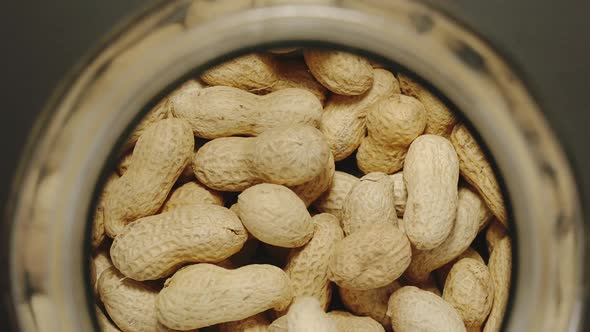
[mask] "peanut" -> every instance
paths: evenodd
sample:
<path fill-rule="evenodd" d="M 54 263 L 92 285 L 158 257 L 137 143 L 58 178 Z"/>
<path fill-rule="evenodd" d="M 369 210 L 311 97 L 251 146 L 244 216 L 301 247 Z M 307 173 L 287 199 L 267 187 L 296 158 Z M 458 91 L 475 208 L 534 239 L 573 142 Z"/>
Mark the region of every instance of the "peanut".
<path fill-rule="evenodd" d="M 324 86 L 334 93 L 341 95 L 359 95 L 364 93 L 370 89 L 373 83 L 373 69 L 368 60 L 358 55 L 342 51 L 330 50 L 308 49 L 304 49 L 304 58 L 306 63 L 314 77 Z"/>
<path fill-rule="evenodd" d="M 95 309 L 99 326 L 102 332 L 121 332 L 105 315 L 102 311 L 98 306 L 95 306 Z"/>
<path fill-rule="evenodd" d="M 439 296 L 442 296 L 441 290 L 440 290 L 434 277 L 431 273 L 426 279 L 421 281 L 415 282 L 411 280 L 404 280 L 403 284 L 405 285 L 403 286 L 414 286 L 421 289 L 422 290 L 428 291 Z"/>
<path fill-rule="evenodd" d="M 365 317 L 355 316 L 353 314 L 343 311 L 332 311 L 328 313 L 329 318 L 336 323 L 337 329 L 338 332 L 385 332 L 384 327 L 379 323 L 373 319 L 369 317 Z"/>
<path fill-rule="evenodd" d="M 114 184 L 120 177 L 115 173 L 107 178 L 102 190 L 102 192 L 99 197 L 96 208 L 93 221 L 91 244 L 92 248 L 97 249 L 104 239 L 105 235 L 104 216 L 104 212 L 105 198 L 107 193 L 113 188 Z"/>
<path fill-rule="evenodd" d="M 170 195 L 164 203 L 162 208 L 162 212 L 167 212 L 180 207 L 201 203 L 213 204 L 223 206 L 224 204 L 224 199 L 222 193 L 216 191 L 208 188 L 197 181 L 192 181 L 184 184 L 173 190 Z"/>
<path fill-rule="evenodd" d="M 345 172 L 335 171 L 332 181 L 329 187 L 312 205 L 321 213 L 325 212 L 334 215 L 341 220 L 344 202 L 350 191 L 360 180 L 356 177 Z"/>
<path fill-rule="evenodd" d="M 294 192 L 283 186 L 272 184 L 258 184 L 247 189 L 238 196 L 237 206 L 240 218 L 249 233 L 261 241 L 273 245 L 292 248 L 302 246 L 312 238 L 314 230 L 314 226 L 310 215 L 303 202 Z"/>
<path fill-rule="evenodd" d="M 260 313 L 242 320 L 231 322 L 219 324 L 219 332 L 267 332 L 270 323 L 263 313 Z"/>
<path fill-rule="evenodd" d="M 92 269 L 94 273 L 90 275 L 95 292 L 95 294 L 98 295 L 98 281 L 102 273 L 109 268 L 113 266 L 109 253 L 109 248 L 105 247 L 100 250 L 92 257 L 91 264 Z"/>
<path fill-rule="evenodd" d="M 217 66 L 205 72 L 201 77 L 203 81 L 212 86 L 216 85 L 229 86 L 252 92 L 261 93 L 276 91 L 288 88 L 303 88 L 315 94 L 322 103 L 325 101 L 326 90 L 309 72 L 305 64 L 299 60 L 286 60 L 280 61 L 279 57 L 275 55 L 266 53 L 255 53 L 238 57 Z"/>
<path fill-rule="evenodd" d="M 117 172 L 121 177 L 125 173 L 131 164 L 133 159 L 133 150 L 130 150 L 120 158 L 117 168 Z M 195 175 L 190 164 L 190 162 L 183 170 L 177 181 L 178 182 L 187 182 L 193 180 L 195 177 Z"/>
<path fill-rule="evenodd" d="M 426 279 L 431 272 L 446 264 L 454 259 L 466 250 L 476 237 L 478 228 L 481 220 L 490 218 L 491 214 L 480 196 L 474 191 L 467 187 L 464 187 L 459 190 L 458 198 L 457 216 L 451 232 L 449 236 L 439 247 L 429 250 L 414 250 L 411 264 L 406 271 L 404 276 L 413 281 L 421 281 Z"/>
<path fill-rule="evenodd" d="M 368 225 L 346 237 L 337 243 L 329 264 L 329 278 L 341 287 L 357 290 L 366 290 L 385 286 L 397 279 L 405 270 L 410 263 L 411 257 L 410 243 L 404 234 L 395 225 L 386 223 L 377 223 Z"/>
<path fill-rule="evenodd" d="M 361 316 L 367 316 L 372 318 L 377 321 L 388 330 L 391 330 L 391 321 L 387 315 L 388 300 L 393 292 L 402 287 L 398 281 L 394 281 L 394 282 L 385 286 L 378 288 L 361 291 L 343 288 L 339 288 L 340 297 L 345 307 L 355 314 Z"/>
<path fill-rule="evenodd" d="M 250 265 L 233 270 L 229 270 L 210 264 L 203 263 L 185 267 L 176 272 L 171 278 L 166 281 L 164 288 L 157 297 L 156 304 L 158 318 L 160 322 L 169 327 L 181 330 L 193 329 L 221 323 L 244 319 L 272 308 L 282 310 L 288 306 L 292 298 L 292 292 L 288 278 L 282 270 L 270 265 Z"/>
<path fill-rule="evenodd" d="M 429 332 L 436 332 L 441 331 L 452 332 L 456 332 L 466 331 L 464 324 L 456 310 L 439 296 L 430 292 L 422 290 L 413 286 L 405 286 L 393 293 L 389 301 L 388 308 L 388 315 L 391 319 L 391 323 L 395 332 L 412 332 L 416 331 Z"/>
<path fill-rule="evenodd" d="M 408 194 L 406 209 L 403 220 L 403 224 L 407 235 L 414 247 L 419 250 L 426 250 L 433 249 L 441 245 L 451 233 L 457 210 L 457 192 L 459 173 L 459 167 L 457 155 L 449 141 L 443 137 L 432 135 L 424 135 L 419 137 L 410 145 L 405 162 L 403 174 Z"/>
<path fill-rule="evenodd" d="M 465 179 L 477 189 L 496 218 L 506 227 L 508 226 L 507 221 L 507 213 L 502 193 L 492 168 L 485 155 L 474 138 L 463 124 L 457 124 L 453 130 L 450 138 L 459 158 L 459 165 L 461 173 Z"/>
<path fill-rule="evenodd" d="M 424 106 L 427 114 L 427 118 L 425 130 L 425 134 L 430 134 L 442 136 L 448 138 L 453 128 L 457 121 L 455 114 L 438 98 L 421 85 L 406 75 L 399 72 L 398 77 L 400 84 L 402 93 L 417 98 Z"/>
<path fill-rule="evenodd" d="M 155 280 L 169 275 L 182 265 L 187 263 L 206 262 L 219 262 L 239 251 L 247 240 L 247 233 L 237 216 L 228 209 L 211 204 L 196 204 L 178 208 L 172 211 L 140 219 L 132 223 L 121 233 L 114 240 L 110 251 L 114 266 L 125 275 L 136 280 Z"/>
<path fill-rule="evenodd" d="M 322 110 L 322 104 L 312 93 L 304 89 L 290 88 L 281 90 L 262 96 L 258 95 L 232 87 L 222 86 L 216 86 L 193 91 L 194 93 L 183 95 L 184 101 L 175 105 L 172 111 L 175 117 L 187 120 L 191 126 L 196 136 L 208 139 L 237 135 L 244 136 L 256 136 L 268 129 L 291 124 L 301 124 L 319 127 Z"/>
<path fill-rule="evenodd" d="M 320 129 L 325 136 L 336 161 L 344 159 L 352 154 L 359 146 L 366 133 L 366 118 L 368 110 L 380 99 L 400 92 L 399 85 L 393 74 L 386 70 L 379 69 L 375 69 L 373 86 L 364 94 L 357 96 L 349 96 L 335 95 L 331 96 L 325 107 L 321 120 Z"/>
<path fill-rule="evenodd" d="M 327 164 L 322 172 L 317 176 L 311 180 L 299 185 L 294 186 L 289 188 L 294 192 L 301 198 L 307 207 L 308 207 L 315 201 L 325 192 L 326 192 L 331 185 L 335 174 L 335 166 L 334 159 L 331 153 Z"/>
<path fill-rule="evenodd" d="M 396 225 L 398 221 L 395 209 L 393 179 L 384 173 L 377 172 L 370 173 L 361 178 L 359 182 L 353 187 L 344 201 L 342 221 L 343 229 L 347 236 L 360 230 L 368 225 L 379 223 L 386 223 Z"/>
<path fill-rule="evenodd" d="M 329 317 L 322 309 L 317 299 L 312 297 L 303 296 L 295 298 L 288 312 L 285 316 L 279 318 L 272 323 L 269 328 L 269 332 L 338 332 L 336 322 Z"/>
<path fill-rule="evenodd" d="M 253 185 L 264 182 L 293 186 L 302 184 L 315 178 L 324 170 L 329 161 L 330 155 L 329 147 L 320 131 L 310 126 L 294 125 L 286 127 L 277 127 L 266 131 L 254 138 L 231 137 L 215 139 L 207 143 L 197 151 L 193 160 L 193 168 L 199 181 L 212 189 L 223 191 L 241 191 Z"/>
<path fill-rule="evenodd" d="M 174 183 L 188 163 L 194 148 L 194 140 L 192 132 L 187 122 L 178 118 L 162 120 L 147 128 L 138 141 L 134 151 L 133 162 L 125 174 L 113 184 L 113 189 L 106 193 L 104 210 L 105 218 L 105 231 L 110 237 L 114 237 L 121 232 L 125 225 L 132 221 L 142 217 L 151 215 L 157 212 L 165 200 Z"/>
<path fill-rule="evenodd" d="M 468 247 L 465 251 L 455 258 L 448 263 L 437 269 L 435 272 L 437 279 L 440 285 L 444 285 L 448 276 L 448 274 L 455 263 L 464 258 L 469 258 L 474 259 L 481 263 L 485 263 L 483 259 L 479 253 L 474 249 L 472 247 Z"/>
<path fill-rule="evenodd" d="M 422 104 L 415 98 L 399 94 L 380 99 L 368 112 L 366 123 L 368 135 L 361 141 L 356 157 L 359 168 L 365 173 L 374 172 L 384 172 L 390 174 L 402 169 L 409 145 L 424 131 L 426 123 L 426 113 Z"/>
<path fill-rule="evenodd" d="M 486 238 L 491 249 L 490 260 L 489 258 L 488 266 L 494 286 L 494 300 L 491 311 L 484 327 L 483 332 L 496 332 L 500 330 L 505 313 L 511 285 L 512 251 L 511 238 L 504 232 L 502 235 L 498 230 L 502 228 L 498 223 L 493 223 L 488 230 Z M 488 237 L 491 232 L 497 232 L 494 236 L 494 240 L 490 241 L 492 236 Z"/>
<path fill-rule="evenodd" d="M 404 181 L 403 176 L 403 172 L 400 171 L 390 176 L 393 180 L 394 192 L 394 197 L 396 213 L 399 218 L 403 218 L 405 212 L 407 200 L 407 192 Z"/>
<path fill-rule="evenodd" d="M 487 267 L 483 263 L 471 258 L 464 258 L 457 262 L 452 268 L 448 276 L 444 286 L 443 299 L 452 305 L 458 312 L 467 327 L 477 327 L 482 325 L 489 314 L 492 307 L 494 292 L 494 285 Z"/>
<path fill-rule="evenodd" d="M 330 303 L 332 291 L 332 286 L 328 278 L 328 267 L 330 259 L 335 247 L 336 243 L 344 237 L 341 227 L 337 218 L 329 214 L 319 214 L 312 217 L 315 227 L 313 238 L 304 246 L 292 250 L 287 259 L 287 263 L 284 270 L 290 279 L 294 294 L 294 296 L 312 296 L 318 299 L 323 310 L 327 310 Z"/>

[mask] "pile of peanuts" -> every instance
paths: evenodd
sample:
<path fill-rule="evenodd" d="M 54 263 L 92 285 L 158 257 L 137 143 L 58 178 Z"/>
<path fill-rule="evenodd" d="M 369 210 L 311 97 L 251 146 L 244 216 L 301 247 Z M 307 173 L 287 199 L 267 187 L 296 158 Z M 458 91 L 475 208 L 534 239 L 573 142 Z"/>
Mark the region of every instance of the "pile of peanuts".
<path fill-rule="evenodd" d="M 504 200 L 492 168 L 473 136 L 442 100 L 404 73 L 395 73 L 358 55 L 336 50 L 297 49 L 293 51 L 252 53 L 222 63 L 176 89 L 148 113 L 129 137 L 118 166 L 105 183 L 97 205 L 93 226 L 91 267 L 97 302 L 96 311 L 103 331 L 143 332 L 162 331 L 287 331 L 291 332 L 372 331 L 500 331 L 510 290 L 512 255 Z"/>

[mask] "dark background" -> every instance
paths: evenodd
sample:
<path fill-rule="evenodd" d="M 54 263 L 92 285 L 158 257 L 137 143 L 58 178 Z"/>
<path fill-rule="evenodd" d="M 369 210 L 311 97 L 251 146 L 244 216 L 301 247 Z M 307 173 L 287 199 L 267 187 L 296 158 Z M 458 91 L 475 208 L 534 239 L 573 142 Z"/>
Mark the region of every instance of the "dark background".
<path fill-rule="evenodd" d="M 590 110 L 588 110 L 590 69 L 590 1 L 518 0 L 445 0 L 434 3 L 476 30 L 504 53 L 524 78 L 541 104 L 550 123 L 564 145 L 578 178 L 579 189 L 587 194 L 590 189 L 590 158 L 588 146 L 590 142 Z M 38 1 L 3 1 L 0 13 L 0 32 L 2 36 L 0 50 L 0 83 L 0 208 L 5 204 L 10 182 L 29 130 L 53 90 L 68 71 L 122 18 L 149 1 L 131 0 L 62 0 Z M 9 287 L 5 280 L 8 268 L 0 265 L 0 291 L 5 295 Z M 585 215 L 589 215 L 590 196 L 584 195 Z M 0 327 L 6 320 L 0 307 Z M 6 250 L 7 243 L 3 243 L 0 250 Z"/>

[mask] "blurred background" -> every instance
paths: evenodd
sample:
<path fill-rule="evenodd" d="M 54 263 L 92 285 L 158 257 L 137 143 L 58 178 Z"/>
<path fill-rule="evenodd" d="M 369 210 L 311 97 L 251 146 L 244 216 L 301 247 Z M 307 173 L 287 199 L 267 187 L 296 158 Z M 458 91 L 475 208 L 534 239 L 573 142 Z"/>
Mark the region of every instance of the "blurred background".
<path fill-rule="evenodd" d="M 466 0 L 435 1 L 435 6 L 439 7 L 475 30 L 499 49 L 522 75 L 539 102 L 553 128 L 557 133 L 573 164 L 583 194 L 585 215 L 590 215 L 590 155 L 588 145 L 590 141 L 588 98 L 590 71 L 590 21 L 586 15 L 590 10 L 590 1 L 512 0 L 478 1 Z M 128 15 L 151 1 L 129 0 L 57 0 L 53 1 L 5 1 L 0 12 L 0 32 L 2 36 L 0 107 L 0 210 L 6 206 L 12 177 L 29 131 L 44 105 L 65 76 L 76 67 L 82 57 L 92 51 L 100 41 Z M 11 331 L 1 325 L 10 318 L 4 308 L 8 300 L 5 295 L 8 291 L 6 259 L 8 243 L 2 241 L 0 251 L 0 331 Z"/>

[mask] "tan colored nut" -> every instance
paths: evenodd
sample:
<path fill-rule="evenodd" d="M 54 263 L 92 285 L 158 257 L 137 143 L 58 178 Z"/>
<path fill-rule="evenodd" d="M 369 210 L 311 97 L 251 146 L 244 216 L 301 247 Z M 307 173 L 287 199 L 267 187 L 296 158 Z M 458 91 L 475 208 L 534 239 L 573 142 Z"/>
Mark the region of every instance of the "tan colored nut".
<path fill-rule="evenodd" d="M 341 227 L 337 218 L 329 214 L 319 214 L 312 217 L 315 227 L 313 238 L 304 246 L 292 250 L 287 259 L 287 263 L 284 270 L 291 280 L 291 284 L 294 292 L 294 296 L 312 296 L 318 299 L 323 310 L 327 310 L 330 303 L 332 291 L 332 285 L 328 278 L 328 267 L 330 259 L 335 247 L 336 243 L 344 237 Z"/>
<path fill-rule="evenodd" d="M 173 190 L 168 198 L 165 202 L 162 208 L 162 212 L 167 212 L 183 206 L 204 203 L 224 206 L 224 201 L 223 194 L 217 191 L 208 188 L 195 180 L 184 184 Z"/>
<path fill-rule="evenodd" d="M 325 100 L 326 90 L 311 74 L 303 61 L 296 59 L 283 59 L 276 55 L 265 53 L 254 53 L 238 57 L 221 64 L 209 70 L 202 75 L 201 79 L 208 84 L 213 86 L 218 85 L 235 87 L 246 91 L 258 93 L 266 93 L 281 90 L 287 88 L 300 88 L 308 90 L 314 94 L 323 103 Z"/>
<path fill-rule="evenodd" d="M 210 141 L 198 150 L 193 160 L 193 168 L 199 181 L 212 189 L 223 191 L 241 191 L 253 185 L 264 182 L 292 186 L 300 185 L 317 177 L 324 171 L 330 157 L 330 150 L 321 132 L 314 127 L 301 125 L 294 125 L 285 127 L 278 127 L 268 130 L 254 138 L 234 137 L 220 138 Z"/>
<path fill-rule="evenodd" d="M 400 171 L 390 176 L 393 180 L 394 190 L 394 197 L 396 213 L 399 218 L 403 218 L 405 212 L 407 200 L 407 192 L 405 184 L 403 177 L 403 172 Z"/>
<path fill-rule="evenodd" d="M 114 268 L 110 268 L 102 273 L 98 283 L 99 294 L 102 301 L 108 314 L 118 327 L 125 332 L 157 332 L 172 331 L 157 321 L 155 301 L 159 291 L 146 284 L 125 277 Z"/>
<path fill-rule="evenodd" d="M 506 227 L 508 226 L 507 221 L 507 214 L 503 196 L 493 170 L 485 155 L 475 139 L 463 124 L 457 124 L 453 130 L 450 138 L 459 158 L 460 171 L 464 178 L 477 189 L 496 218 Z"/>
<path fill-rule="evenodd" d="M 407 235 L 414 247 L 419 250 L 426 250 L 433 249 L 441 245 L 452 231 L 457 211 L 459 168 L 457 155 L 449 141 L 443 137 L 432 135 L 421 135 L 411 144 L 405 161 L 403 173 L 408 195 L 406 209 L 403 220 L 403 224 Z"/>
<path fill-rule="evenodd" d="M 247 240 L 247 233 L 237 216 L 227 208 L 211 204 L 195 204 L 178 208 L 169 212 L 139 219 L 128 226 L 114 240 L 110 251 L 114 266 L 126 276 L 138 280 L 155 280 L 169 275 L 181 266 L 187 263 L 206 262 L 219 262 L 239 251 Z"/>
<path fill-rule="evenodd" d="M 263 312 L 239 321 L 218 324 L 218 332 L 267 332 L 270 323 Z"/>
<path fill-rule="evenodd" d="M 261 241 L 273 245 L 290 248 L 302 246 L 312 238 L 314 231 L 314 225 L 303 201 L 293 192 L 284 186 L 271 184 L 258 184 L 247 189 L 238 196 L 238 206 L 239 216 L 248 232 Z"/>
<path fill-rule="evenodd" d="M 437 284 L 437 282 L 432 273 L 425 280 L 416 282 L 410 281 L 412 280 L 407 280 L 407 279 L 403 281 L 404 286 L 414 286 L 423 290 L 428 291 L 439 296 L 442 296 L 442 293 Z"/>
<path fill-rule="evenodd" d="M 384 173 L 374 172 L 366 175 L 352 188 L 345 200 L 343 205 L 342 222 L 343 230 L 347 236 L 360 230 L 368 225 L 379 223 L 384 223 L 396 225 L 398 221 L 395 209 L 393 179 Z"/>
<path fill-rule="evenodd" d="M 398 281 L 394 281 L 393 283 L 382 287 L 368 290 L 360 291 L 343 288 L 339 288 L 340 297 L 345 307 L 355 314 L 361 316 L 367 316 L 372 318 L 377 321 L 388 330 L 391 330 L 391 319 L 385 314 L 387 313 L 388 301 L 393 292 L 402 287 Z"/>
<path fill-rule="evenodd" d="M 95 306 L 95 309 L 97 317 L 98 323 L 102 332 L 121 332 L 110 320 L 102 311 L 98 306 Z"/>
<path fill-rule="evenodd" d="M 156 304 L 158 320 L 168 327 L 184 330 L 203 327 L 221 323 L 245 319 L 259 313 L 272 308 L 281 310 L 287 307 L 291 301 L 292 295 L 289 279 L 281 269 L 270 265 L 249 265 L 233 270 L 229 270 L 210 264 L 203 263 L 189 266 L 182 268 L 166 281 L 164 288 L 157 297 Z"/>
<path fill-rule="evenodd" d="M 416 331 L 427 332 L 437 332 L 441 331 L 450 332 L 462 332 L 466 331 L 465 327 L 457 311 L 448 303 L 439 296 L 427 291 L 425 291 L 413 286 L 405 286 L 394 292 L 389 301 L 388 310 L 388 315 L 391 319 L 393 329 L 397 332 L 412 332 Z"/>
<path fill-rule="evenodd" d="M 506 236 L 506 228 L 498 220 L 494 219 L 490 224 L 486 232 L 485 236 L 487 248 L 489 253 L 491 253 L 496 245 L 500 240 Z"/>
<path fill-rule="evenodd" d="M 208 139 L 231 136 L 256 136 L 268 129 L 291 124 L 301 124 L 319 127 L 323 108 L 321 103 L 314 94 L 304 89 L 290 88 L 277 91 L 261 96 L 232 87 L 222 86 L 213 86 L 182 95 L 186 100 L 181 103 L 176 104 L 172 110 L 175 117 L 185 119 L 191 124 L 193 131 L 196 136 Z"/>
<path fill-rule="evenodd" d="M 511 284 L 512 258 L 512 248 L 510 236 L 506 235 L 497 239 L 493 244 L 488 266 L 494 285 L 494 300 L 491 311 L 483 329 L 484 332 L 495 332 L 500 331 L 501 325 L 504 318 L 510 290 Z M 487 231 L 490 232 L 491 228 Z"/>
<path fill-rule="evenodd" d="M 189 161 L 194 149 L 194 139 L 191 128 L 186 121 L 179 119 L 164 119 L 147 128 L 138 141 L 134 150 L 133 163 L 124 175 L 113 184 L 113 188 L 106 194 L 104 211 L 105 217 L 105 231 L 110 237 L 114 237 L 121 232 L 125 225 L 134 220 L 157 213 L 172 187 Z"/>
<path fill-rule="evenodd" d="M 427 114 L 427 122 L 425 132 L 427 134 L 439 135 L 448 138 L 453 128 L 457 121 L 455 114 L 437 97 L 425 88 L 404 74 L 400 73 L 398 77 L 400 84 L 402 93 L 417 98 L 425 107 Z"/>
<path fill-rule="evenodd" d="M 335 166 L 334 159 L 331 153 L 327 164 L 322 172 L 317 176 L 313 179 L 309 181 L 299 185 L 289 188 L 298 195 L 303 201 L 308 208 L 314 201 L 315 201 L 325 192 L 329 189 L 332 183 L 335 173 Z"/>
<path fill-rule="evenodd" d="M 366 124 L 368 134 L 362 141 L 356 156 L 359 168 L 365 173 L 374 172 L 394 173 L 402 169 L 409 146 L 424 130 L 426 123 L 426 113 L 422 104 L 416 99 L 412 97 L 396 94 L 380 100 L 368 111 Z"/>
<path fill-rule="evenodd" d="M 448 276 L 448 274 L 455 263 L 464 258 L 469 258 L 474 259 L 481 263 L 485 263 L 483 259 L 479 253 L 474 249 L 472 247 L 468 247 L 467 249 L 456 258 L 439 268 L 435 271 L 436 277 L 440 285 L 444 285 Z"/>
<path fill-rule="evenodd" d="M 109 268 L 113 266 L 110 256 L 109 252 L 109 248 L 105 246 L 106 247 L 101 247 L 101 250 L 97 251 L 95 255 L 92 257 L 91 264 L 94 274 L 91 274 L 91 280 L 95 290 L 95 294 L 99 295 L 98 294 L 98 281 L 102 273 Z"/>
<path fill-rule="evenodd" d="M 344 172 L 336 171 L 329 188 L 312 204 L 320 213 L 330 213 L 340 219 L 342 218 L 342 210 L 344 202 L 350 191 L 359 181 L 359 178 Z"/>
<path fill-rule="evenodd" d="M 348 312 L 342 311 L 332 311 L 328 313 L 329 318 L 336 323 L 338 332 L 385 332 L 384 327 L 380 323 L 369 317 L 364 317 L 356 316 Z"/>
<path fill-rule="evenodd" d="M 386 70 L 376 69 L 374 72 L 374 80 L 373 85 L 367 93 L 357 96 L 351 96 L 335 95 L 331 96 L 325 107 L 321 120 L 320 129 L 325 135 L 331 150 L 334 155 L 335 160 L 339 161 L 349 156 L 358 148 L 366 134 L 366 118 L 368 110 L 380 99 L 400 92 L 398 83 L 393 74 Z"/>
<path fill-rule="evenodd" d="M 269 326 L 269 332 L 338 332 L 337 325 L 324 311 L 315 297 L 303 296 L 295 298 L 286 316 L 277 319 Z"/>
<path fill-rule="evenodd" d="M 107 178 L 100 195 L 98 200 L 94 216 L 92 227 L 92 234 L 91 245 L 93 249 L 97 249 L 104 239 L 105 235 L 104 216 L 104 211 L 105 199 L 107 192 L 113 189 L 114 183 L 120 178 L 115 172 Z"/>
<path fill-rule="evenodd" d="M 410 263 L 411 257 L 411 250 L 409 241 L 399 228 L 392 224 L 378 223 L 368 225 L 339 241 L 330 260 L 329 269 L 329 278 L 341 287 L 358 290 L 366 290 L 381 287 L 389 284 L 401 276 Z"/>
<path fill-rule="evenodd" d="M 485 264 L 474 259 L 468 258 L 464 258 L 456 263 L 451 270 L 446 281 L 444 286 L 443 299 L 449 303 L 456 309 L 463 320 L 466 326 L 473 327 L 481 326 L 490 313 L 492 307 L 494 292 L 494 285 L 489 270 Z"/>
<path fill-rule="evenodd" d="M 126 154 L 122 156 L 117 167 L 117 172 L 121 177 L 125 173 L 131 164 L 133 159 L 133 150 L 129 150 Z M 183 170 L 177 182 L 185 182 L 193 180 L 195 177 L 195 175 L 190 164 L 190 162 Z"/>
<path fill-rule="evenodd" d="M 334 93 L 341 95 L 361 95 L 370 89 L 373 83 L 373 69 L 368 60 L 358 55 L 342 51 L 332 50 L 308 49 L 304 49 L 304 59 L 311 72 L 320 83 Z"/>
<path fill-rule="evenodd" d="M 425 280 L 431 272 L 450 262 L 466 250 L 474 240 L 477 234 L 478 227 L 482 219 L 489 219 L 491 214 L 479 194 L 467 187 L 462 187 L 459 191 L 458 198 L 457 216 L 451 232 L 449 236 L 439 247 L 429 250 L 414 250 L 411 264 L 403 275 L 410 280 L 417 281 Z"/>

